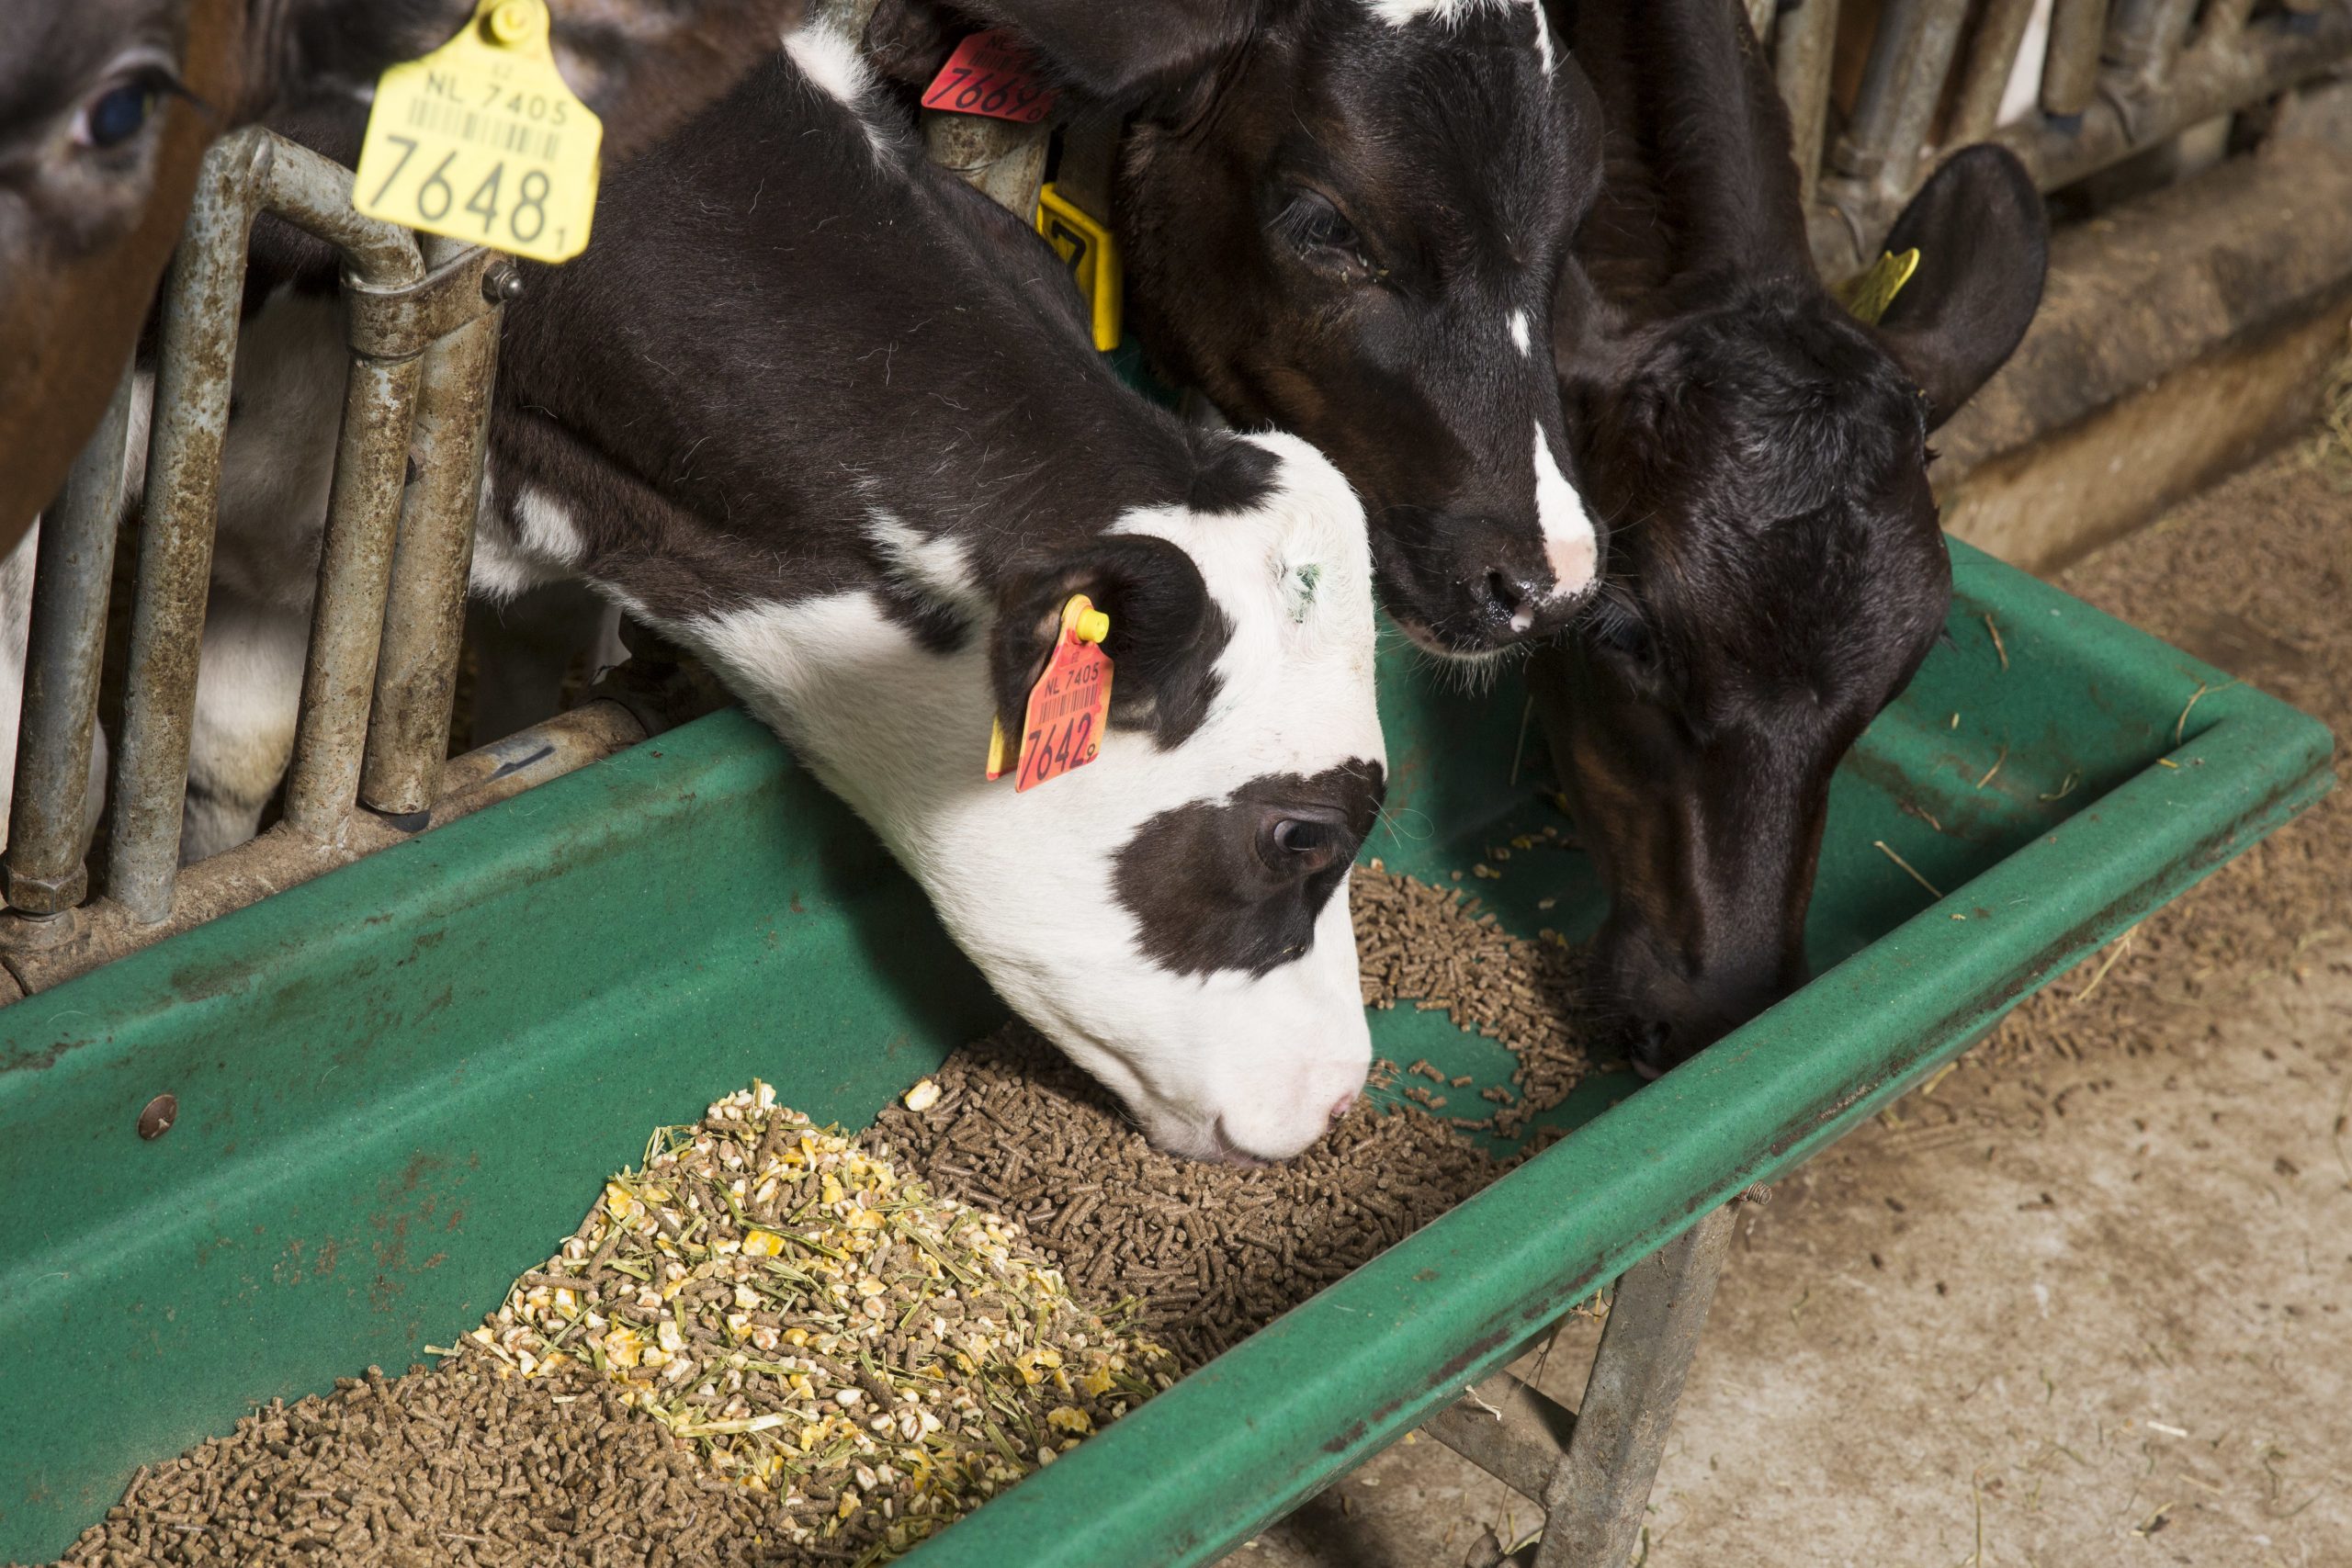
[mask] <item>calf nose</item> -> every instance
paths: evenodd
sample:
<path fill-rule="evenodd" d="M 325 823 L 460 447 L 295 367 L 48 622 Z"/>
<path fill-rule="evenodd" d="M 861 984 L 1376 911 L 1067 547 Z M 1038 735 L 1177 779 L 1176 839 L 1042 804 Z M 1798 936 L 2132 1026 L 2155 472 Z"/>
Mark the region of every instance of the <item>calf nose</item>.
<path fill-rule="evenodd" d="M 1568 620 L 1574 611 L 1566 594 L 1556 591 L 1552 583 L 1530 581 L 1528 577 L 1500 569 L 1488 570 L 1477 591 L 1482 612 L 1490 625 L 1507 629 L 1510 637 L 1521 637 L 1555 629 Z"/>
<path fill-rule="evenodd" d="M 1351 1090 L 1334 1103 L 1329 1111 L 1329 1120 L 1335 1123 L 1342 1121 L 1357 1102 L 1359 1096 L 1357 1092 Z"/>
<path fill-rule="evenodd" d="M 1555 584 L 1554 592 L 1564 598 L 1579 595 L 1591 587 L 1597 576 L 1599 561 L 1599 542 L 1597 536 L 1589 530 L 1565 536 L 1550 536 L 1545 540 L 1545 557 Z"/>

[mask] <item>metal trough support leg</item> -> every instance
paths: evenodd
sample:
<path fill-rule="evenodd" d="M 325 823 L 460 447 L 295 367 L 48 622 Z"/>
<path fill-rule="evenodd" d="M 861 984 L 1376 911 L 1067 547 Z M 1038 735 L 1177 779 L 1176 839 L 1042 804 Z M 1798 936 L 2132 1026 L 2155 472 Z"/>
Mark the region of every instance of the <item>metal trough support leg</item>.
<path fill-rule="evenodd" d="M 1621 1278 L 1588 1381 L 1581 1409 L 1574 1413 L 1507 1371 L 1495 1372 L 1421 1429 L 1544 1508 L 1547 1519 L 1535 1568 L 1625 1568 L 1638 1541 L 1646 1504 L 1686 1374 L 1714 1292 L 1733 1224 L 1734 1205 L 1725 1203 Z"/>
<path fill-rule="evenodd" d="M 127 361 L 113 398 L 40 526 L 5 874 L 7 903 L 31 919 L 48 921 L 82 903 L 88 885 L 84 855 L 85 810 L 124 472 L 134 367 Z"/>
<path fill-rule="evenodd" d="M 1638 1541 L 1648 1497 L 1686 1375 L 1713 1295 L 1733 1224 L 1733 1208 L 1726 1204 L 1710 1213 L 1680 1236 L 1627 1272 L 1613 1301 L 1565 1458 L 1545 1490 L 1546 1529 L 1536 1568 L 1623 1568 Z"/>

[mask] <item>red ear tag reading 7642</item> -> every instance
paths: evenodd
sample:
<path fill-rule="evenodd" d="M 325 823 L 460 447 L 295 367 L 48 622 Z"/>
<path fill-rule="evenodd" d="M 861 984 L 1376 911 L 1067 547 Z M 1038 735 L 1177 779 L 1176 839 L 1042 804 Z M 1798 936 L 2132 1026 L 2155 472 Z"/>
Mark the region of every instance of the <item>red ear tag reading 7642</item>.
<path fill-rule="evenodd" d="M 1086 595 L 1073 595 L 1063 606 L 1059 636 L 1045 671 L 1029 694 L 1018 764 L 1016 792 L 1023 791 L 1091 761 L 1096 758 L 1106 722 L 1114 670 L 1100 644 L 1109 628 L 1108 615 L 1094 610 Z M 992 739 L 987 777 L 997 778 L 1002 771 L 1001 733 Z"/>
<path fill-rule="evenodd" d="M 922 107 L 988 116 L 1031 125 L 1044 118 L 1054 104 L 1055 91 L 1036 78 L 1033 58 L 1015 35 L 1002 28 L 966 36 L 922 96 Z"/>

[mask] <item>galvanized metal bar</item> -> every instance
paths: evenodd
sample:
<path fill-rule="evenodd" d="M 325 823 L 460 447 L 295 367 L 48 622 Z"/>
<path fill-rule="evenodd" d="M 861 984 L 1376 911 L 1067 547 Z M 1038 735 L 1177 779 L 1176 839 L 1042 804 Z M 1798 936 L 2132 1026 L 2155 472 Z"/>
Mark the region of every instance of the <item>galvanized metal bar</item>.
<path fill-rule="evenodd" d="M 0 962 L 16 986 L 28 995 L 51 989 L 126 954 L 388 848 L 413 841 L 411 834 L 363 814 L 354 814 L 333 841 L 313 838 L 282 824 L 253 840 L 187 868 L 179 878 L 178 895 L 164 922 L 147 922 L 113 899 L 100 898 L 83 907 L 68 939 L 36 949 L 13 945 L 0 951 Z M 447 792 L 433 807 L 433 825 L 441 826 L 625 750 L 647 737 L 647 727 L 628 708 L 612 701 L 594 701 L 448 762 L 440 774 Z"/>
<path fill-rule="evenodd" d="M 1030 125 L 942 110 L 924 110 L 921 118 L 929 160 L 954 174 L 1027 223 L 1035 220 L 1051 128 L 1045 122 Z"/>
<path fill-rule="evenodd" d="M 115 753 L 107 889 L 138 921 L 161 922 L 170 914 L 176 867 L 199 646 L 209 590 L 220 454 L 227 421 L 248 234 L 275 152 L 274 139 L 255 128 L 224 137 L 205 154 L 188 221 L 166 279 L 120 739 Z"/>
<path fill-rule="evenodd" d="M 2291 88 L 2352 58 L 2352 6 L 2335 0 L 2328 9 L 2301 27 L 2274 18 L 2246 28 L 2235 47 L 2193 51 L 2181 58 L 2162 91 L 2134 103 L 2129 122 L 2116 105 L 2103 99 L 2091 105 L 2073 127 L 2026 122 L 2001 128 L 1992 140 L 2018 153 L 2042 191 L 2057 189 L 2206 119 L 2238 110 Z"/>
<path fill-rule="evenodd" d="M 1835 167 L 1876 195 L 1901 197 L 1911 189 L 1966 16 L 1966 0 L 1884 0 L 1849 130 L 1831 157 Z"/>
<path fill-rule="evenodd" d="M 123 722 L 114 784 L 114 829 L 109 845 L 107 891 L 140 920 L 154 923 L 169 918 L 175 881 L 198 652 L 209 589 L 222 442 L 225 435 L 249 231 L 258 211 L 268 209 L 338 247 L 347 277 L 387 288 L 419 279 L 423 267 L 408 231 L 351 210 L 348 171 L 256 127 L 224 137 L 206 156 L 194 208 L 166 285 Z M 367 439 L 382 440 L 395 421 L 370 417 Z M 338 648 L 349 639 L 340 624 L 330 636 Z M 351 523 L 356 498 L 346 498 L 344 516 Z"/>
<path fill-rule="evenodd" d="M 511 264 L 498 263 L 483 270 L 476 290 L 486 309 L 435 343 L 424 354 L 413 433 L 419 471 L 403 496 L 358 797 L 368 809 L 417 828 L 433 809 L 447 744 L 492 401 L 503 302 L 519 280 Z M 432 241 L 427 251 L 437 270 L 458 257 L 458 246 Z"/>
<path fill-rule="evenodd" d="M 353 349 L 328 509 L 300 714 L 288 784 L 285 820 L 294 831 L 327 840 L 338 834 L 356 801 L 420 372 L 419 359 L 402 344 L 377 346 L 385 333 L 368 317 L 370 297 L 418 282 L 424 270 L 413 241 L 385 225 L 358 220 L 390 233 L 350 235 L 345 288 Z M 351 172 L 290 145 L 279 150 L 269 205 L 312 233 L 349 227 Z"/>
<path fill-rule="evenodd" d="M 40 525 L 5 866 L 6 902 L 26 917 L 55 917 L 80 904 L 88 891 L 84 839 L 106 626 L 123 488 L 135 366 L 127 360 L 113 397 Z"/>
<path fill-rule="evenodd" d="M 2193 48 L 2199 51 L 2230 47 L 2245 27 L 2252 12 L 2255 0 L 2211 0 L 2199 22 Z"/>
<path fill-rule="evenodd" d="M 1662 1449 L 1711 1303 L 1732 1228 L 1733 1205 L 1713 1209 L 1682 1235 L 1627 1271 L 1619 1283 L 1563 1462 L 1544 1490 L 1546 1527 L 1536 1568 L 1624 1568 L 1634 1550 Z"/>
<path fill-rule="evenodd" d="M 1839 0 L 1801 0 L 1781 25 L 1774 49 L 1776 81 L 1792 119 L 1792 152 L 1800 173 L 1803 198 L 1810 204 L 1820 175 L 1837 29 Z"/>
<path fill-rule="evenodd" d="M 1506 1371 L 1499 1371 L 1465 1391 L 1464 1397 L 1422 1426 L 1420 1430 L 1534 1502 L 1542 1501 L 1571 1438 L 1577 1421 L 1575 1414 L 1536 1387 Z"/>
<path fill-rule="evenodd" d="M 2054 0 L 2050 23 L 2041 88 L 2041 106 L 2048 115 L 2069 119 L 2085 112 L 2095 99 L 2109 0 Z"/>
<path fill-rule="evenodd" d="M 1990 0 L 1979 19 L 1969 47 L 1944 142 L 1956 149 L 1983 140 L 1997 127 L 1999 110 L 2034 8 L 2035 0 Z"/>
<path fill-rule="evenodd" d="M 2108 60 L 2143 83 L 2161 82 L 2186 43 L 2189 24 L 2199 0 L 2117 0 L 2109 26 L 2105 53 Z"/>

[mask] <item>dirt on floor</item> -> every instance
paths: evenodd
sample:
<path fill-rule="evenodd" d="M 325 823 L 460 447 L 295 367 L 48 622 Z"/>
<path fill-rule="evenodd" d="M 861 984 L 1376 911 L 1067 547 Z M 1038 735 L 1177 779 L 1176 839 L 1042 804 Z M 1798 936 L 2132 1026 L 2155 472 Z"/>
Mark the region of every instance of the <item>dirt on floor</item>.
<path fill-rule="evenodd" d="M 1779 1186 L 1769 1206 L 1747 1206 L 1653 1495 L 1640 1561 L 1648 1568 L 2171 1564 L 2341 1568 L 2352 1562 L 2352 789 L 2337 795 L 2036 998 L 1977 1051 Z M 2240 477 L 2064 574 L 2066 589 L 2352 732 L 2352 478 L 2304 446 Z M 1238 1553 L 1227 1568 L 1451 1568 L 1487 1529 L 1515 1542 L 1540 1523 L 1533 1506 L 1430 1440 L 1394 1447 Z M 1537 1379 L 1555 1396 L 1577 1404 L 1597 1326 L 1572 1319 Z"/>

